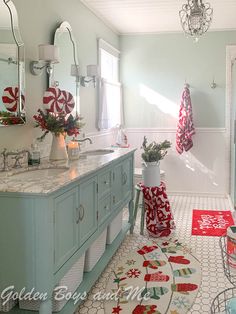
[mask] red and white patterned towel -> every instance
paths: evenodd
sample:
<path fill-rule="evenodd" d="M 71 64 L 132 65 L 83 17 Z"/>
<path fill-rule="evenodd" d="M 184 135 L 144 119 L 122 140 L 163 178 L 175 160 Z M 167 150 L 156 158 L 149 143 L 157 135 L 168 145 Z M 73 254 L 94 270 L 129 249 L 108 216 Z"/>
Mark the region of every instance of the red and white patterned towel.
<path fill-rule="evenodd" d="M 176 149 L 179 154 L 183 154 L 183 151 L 187 151 L 192 148 L 193 144 L 192 137 L 195 133 L 195 130 L 193 122 L 192 107 L 190 93 L 188 86 L 187 88 L 186 86 L 183 92 L 182 97 L 179 114 L 179 119 L 177 128 L 176 139 Z"/>
<path fill-rule="evenodd" d="M 147 187 L 142 184 L 140 184 L 141 189 L 143 193 L 145 207 L 146 217 L 146 225 L 149 235 L 153 237 L 160 237 L 169 236 L 172 230 L 175 229 L 175 226 L 173 214 L 172 214 L 166 191 L 166 187 L 164 182 L 161 182 L 160 187 Z"/>

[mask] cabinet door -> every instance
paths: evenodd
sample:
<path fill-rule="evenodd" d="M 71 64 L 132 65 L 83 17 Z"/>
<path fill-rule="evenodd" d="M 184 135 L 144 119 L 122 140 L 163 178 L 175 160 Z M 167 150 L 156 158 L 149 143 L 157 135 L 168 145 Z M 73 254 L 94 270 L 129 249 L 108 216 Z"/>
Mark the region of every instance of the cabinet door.
<path fill-rule="evenodd" d="M 83 183 L 79 186 L 79 205 L 78 209 L 79 213 L 79 242 L 81 246 L 96 230 L 97 228 L 98 211 L 97 213 L 97 177 L 95 177 Z"/>
<path fill-rule="evenodd" d="M 77 194 L 76 196 L 77 189 L 73 189 L 57 197 L 54 201 L 54 245 L 54 261 L 55 271 L 59 269 L 73 254 L 78 248 L 78 223 L 76 215 Z"/>
<path fill-rule="evenodd" d="M 122 201 L 123 199 L 123 191 L 122 184 L 123 180 L 122 169 L 122 163 L 120 163 L 114 167 L 113 172 L 113 177 L 112 196 L 112 206 L 114 207 L 118 207 Z"/>
<path fill-rule="evenodd" d="M 132 159 L 128 159 L 124 161 L 122 165 L 122 174 L 123 178 L 122 179 L 123 193 L 123 197 L 126 198 L 129 196 L 132 191 L 133 185 L 133 174 L 132 163 Z"/>
<path fill-rule="evenodd" d="M 107 196 L 101 200 L 99 200 L 98 205 L 98 224 L 100 225 L 106 221 L 109 217 L 111 213 L 111 196 L 109 195 Z"/>

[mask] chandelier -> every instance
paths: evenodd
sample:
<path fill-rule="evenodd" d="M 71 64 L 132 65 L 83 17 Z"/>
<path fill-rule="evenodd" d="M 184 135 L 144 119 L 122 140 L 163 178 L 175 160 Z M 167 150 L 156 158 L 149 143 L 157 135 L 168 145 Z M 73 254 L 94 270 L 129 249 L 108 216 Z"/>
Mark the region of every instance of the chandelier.
<path fill-rule="evenodd" d="M 187 4 L 184 4 L 179 12 L 180 20 L 183 29 L 186 34 L 191 36 L 195 38 L 195 41 L 198 41 L 198 38 L 205 33 L 206 33 L 209 28 L 212 21 L 213 11 L 213 10 L 210 5 L 210 3 L 205 3 L 204 5 L 202 0 L 187 0 Z"/>

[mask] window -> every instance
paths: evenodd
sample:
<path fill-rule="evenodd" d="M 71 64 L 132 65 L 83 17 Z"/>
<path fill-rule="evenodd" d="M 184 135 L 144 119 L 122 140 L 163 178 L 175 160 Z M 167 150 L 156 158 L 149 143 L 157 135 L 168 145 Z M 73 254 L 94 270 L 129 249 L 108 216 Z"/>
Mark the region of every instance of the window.
<path fill-rule="evenodd" d="M 121 92 L 121 85 L 119 81 L 119 58 L 120 52 L 102 39 L 99 39 L 98 43 L 99 51 L 99 61 L 101 77 L 100 92 L 99 108 L 98 127 L 100 129 L 109 129 L 121 124 L 122 120 Z"/>
<path fill-rule="evenodd" d="M 111 82 L 118 82 L 119 80 L 119 59 L 111 54 L 105 50 L 101 48 L 100 55 L 101 53 L 101 77 Z"/>

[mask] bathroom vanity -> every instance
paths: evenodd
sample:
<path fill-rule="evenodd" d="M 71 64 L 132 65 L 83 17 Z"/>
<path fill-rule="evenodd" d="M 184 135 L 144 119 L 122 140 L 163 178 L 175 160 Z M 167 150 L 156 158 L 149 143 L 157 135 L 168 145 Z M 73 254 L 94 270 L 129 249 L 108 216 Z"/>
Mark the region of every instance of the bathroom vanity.
<path fill-rule="evenodd" d="M 88 292 L 100 275 L 130 229 L 132 233 L 133 215 L 133 183 L 134 149 L 115 149 L 114 152 L 106 155 L 96 156 L 89 155 L 70 163 L 68 168 L 62 166 L 52 169 L 29 171 L 19 174 L 4 176 L 0 176 L 0 247 L 1 251 L 0 266 L 0 292 L 9 286 L 14 285 L 14 290 L 19 292 L 25 287 L 27 292 L 33 290 L 52 296 L 53 289 L 73 265 L 85 252 L 124 207 L 129 204 L 129 221 L 123 224 L 121 231 L 111 245 L 107 245 L 105 252 L 92 271 L 84 274 L 83 280 L 76 292 Z M 51 300 L 49 298 L 40 304 L 39 314 L 51 314 Z M 59 313 L 72 314 L 79 305 L 70 300 Z M 31 314 L 37 312 L 22 310 L 17 306 L 9 312 L 11 313 Z"/>

